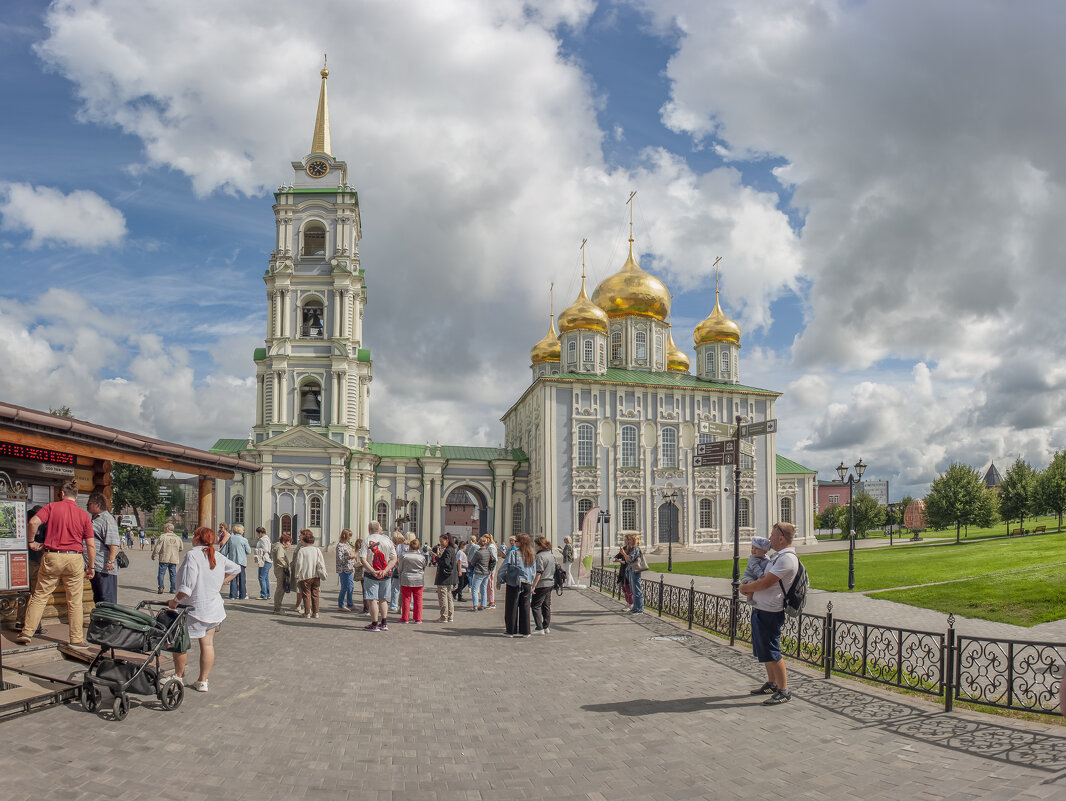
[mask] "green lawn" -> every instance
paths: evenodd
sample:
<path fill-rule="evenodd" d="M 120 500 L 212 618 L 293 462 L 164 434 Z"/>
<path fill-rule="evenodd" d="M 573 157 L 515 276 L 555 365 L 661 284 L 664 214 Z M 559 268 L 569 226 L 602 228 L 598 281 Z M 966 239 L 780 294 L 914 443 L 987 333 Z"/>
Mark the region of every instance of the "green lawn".
<path fill-rule="evenodd" d="M 1003 622 L 1026 627 L 1066 618 L 1066 569 L 1060 566 L 1015 573 L 1000 573 L 960 582 L 871 594 L 872 597 L 969 617 Z"/>
<path fill-rule="evenodd" d="M 961 540 L 990 537 L 1001 537 L 1007 535 L 1007 523 L 1002 521 L 988 528 L 970 527 L 968 531 L 964 528 L 961 534 Z M 1054 515 L 1048 515 L 1025 520 L 1023 528 L 1031 532 L 1035 527 L 1043 525 L 1049 532 L 1058 528 L 1058 518 Z M 942 530 L 923 530 L 919 535 L 924 539 L 938 539 L 949 538 L 954 540 L 955 536 L 954 528 Z M 872 531 L 867 534 L 867 539 L 889 539 L 887 534 L 880 531 Z M 847 539 L 838 531 L 832 536 L 825 535 L 817 537 L 820 541 Z M 897 532 L 893 534 L 893 539 L 897 541 L 908 541 L 912 535 L 911 531 L 906 531 L 901 535 Z M 1010 530 L 1018 529 L 1018 521 L 1011 521 Z"/>
<path fill-rule="evenodd" d="M 856 591 L 867 591 L 967 578 L 974 578 L 992 573 L 1051 565 L 1066 561 L 1066 534 L 1058 533 L 1034 537 L 987 540 L 956 545 L 952 542 L 918 547 L 861 549 L 855 553 Z M 847 591 L 848 551 L 805 555 L 803 561 L 813 586 L 827 591 Z M 732 574 L 732 560 L 713 560 L 693 562 L 675 562 L 673 573 L 730 578 Z M 651 569 L 665 572 L 666 563 L 655 563 Z M 1038 583 L 1034 583 L 1034 595 L 1042 591 Z M 748 555 L 742 554 L 741 570 Z"/>

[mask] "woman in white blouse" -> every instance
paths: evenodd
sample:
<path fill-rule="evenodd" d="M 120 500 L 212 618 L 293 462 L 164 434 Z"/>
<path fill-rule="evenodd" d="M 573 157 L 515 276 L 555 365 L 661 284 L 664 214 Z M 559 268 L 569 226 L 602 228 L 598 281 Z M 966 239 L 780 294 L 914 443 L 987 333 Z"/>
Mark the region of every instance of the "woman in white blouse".
<path fill-rule="evenodd" d="M 314 546 L 314 534 L 308 529 L 302 529 L 300 533 L 301 548 L 295 556 L 293 568 L 293 577 L 297 583 L 303 607 L 302 617 L 319 619 L 320 587 L 327 574 L 324 557 L 321 550 Z"/>
<path fill-rule="evenodd" d="M 208 692 L 208 677 L 215 660 L 213 641 L 215 630 L 226 616 L 220 593 L 222 586 L 241 573 L 240 566 L 218 553 L 214 549 L 215 533 L 210 527 L 199 527 L 194 533 L 193 544 L 177 571 L 177 593 L 168 605 L 172 610 L 180 606 L 189 607 L 188 622 L 189 637 L 199 643 L 199 679 L 190 687 L 201 692 Z M 173 659 L 176 675 L 180 678 L 184 676 L 187 658 L 187 653 L 175 653 Z"/>

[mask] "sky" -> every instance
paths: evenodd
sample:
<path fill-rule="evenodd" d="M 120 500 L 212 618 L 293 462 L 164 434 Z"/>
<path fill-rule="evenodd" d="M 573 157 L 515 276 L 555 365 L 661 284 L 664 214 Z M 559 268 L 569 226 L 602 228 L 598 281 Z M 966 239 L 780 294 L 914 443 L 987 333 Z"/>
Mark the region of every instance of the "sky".
<path fill-rule="evenodd" d="M 360 254 L 369 290 L 363 344 L 372 350 L 371 433 L 376 441 L 495 445 L 504 439 L 500 417 L 530 383 L 529 349 L 546 331 L 552 282 L 557 314 L 577 296 L 584 238 L 590 288 L 620 268 L 626 256 L 630 191 L 638 260 L 671 288 L 674 340 L 693 357 L 691 330 L 714 308 L 714 258 L 721 257 L 722 308 L 742 326 L 741 382 L 780 391 L 778 451 L 832 479 L 837 463 L 867 463 L 866 479 L 889 481 L 891 498 L 920 494 L 952 461 L 1004 470 L 1020 457 L 1041 469 L 1066 443 L 1066 364 L 1062 254 L 1066 253 L 1065 51 L 1060 45 L 1066 17 L 1062 3 L 977 0 L 697 0 L 448 0 L 434 3 L 325 0 L 295 7 L 281 0 L 116 0 L 33 2 L 7 3 L 0 24 L 3 114 L 0 125 L 0 399 L 39 409 L 68 405 L 79 418 L 201 447 L 247 434 L 254 421 L 254 350 L 265 337 L 267 302 L 262 278 L 273 243 L 272 193 L 310 148 L 323 53 L 328 53 L 332 146 L 359 192 L 363 230 Z"/>

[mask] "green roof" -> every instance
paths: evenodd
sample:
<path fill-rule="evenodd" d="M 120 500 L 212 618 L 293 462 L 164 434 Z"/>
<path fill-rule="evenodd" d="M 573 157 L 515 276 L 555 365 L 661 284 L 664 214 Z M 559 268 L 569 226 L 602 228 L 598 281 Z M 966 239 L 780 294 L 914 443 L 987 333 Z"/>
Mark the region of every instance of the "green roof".
<path fill-rule="evenodd" d="M 236 453 L 245 450 L 249 447 L 247 439 L 220 439 L 208 450 L 215 453 Z"/>
<path fill-rule="evenodd" d="M 602 382 L 671 387 L 692 387 L 706 389 L 718 389 L 731 392 L 750 392 L 777 395 L 782 394 L 772 390 L 718 381 L 707 381 L 687 373 L 675 372 L 656 372 L 629 370 L 618 368 L 607 368 L 606 375 L 601 375 L 578 373 L 565 373 L 543 377 L 548 380 L 598 381 Z"/>
<path fill-rule="evenodd" d="M 357 361 L 361 362 L 370 363 L 371 361 L 371 353 L 370 349 L 366 348 L 359 348 L 357 351 Z"/>
<path fill-rule="evenodd" d="M 266 347 L 262 348 L 258 348 L 254 349 L 253 356 L 253 360 L 257 362 L 262 361 L 266 359 Z"/>
<path fill-rule="evenodd" d="M 796 462 L 778 454 L 776 456 L 776 472 L 779 474 L 795 474 L 800 473 L 815 474 L 815 470 L 805 467 Z"/>
<path fill-rule="evenodd" d="M 489 461 L 503 458 L 518 461 L 526 461 L 527 457 L 521 448 L 505 449 L 505 455 L 500 457 L 499 449 L 492 447 L 440 446 L 441 457 L 450 460 L 466 460 Z M 417 458 L 426 456 L 426 445 L 370 442 L 369 449 L 371 453 L 383 458 Z M 436 453 L 436 446 L 429 446 L 432 454 Z"/>

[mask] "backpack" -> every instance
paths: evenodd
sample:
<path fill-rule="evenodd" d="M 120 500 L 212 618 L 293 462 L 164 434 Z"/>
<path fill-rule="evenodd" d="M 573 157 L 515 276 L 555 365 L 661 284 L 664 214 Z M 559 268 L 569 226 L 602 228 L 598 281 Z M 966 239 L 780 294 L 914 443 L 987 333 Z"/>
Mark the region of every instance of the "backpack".
<path fill-rule="evenodd" d="M 790 617 L 796 618 L 800 616 L 804 607 L 809 586 L 809 579 L 803 564 L 797 558 L 798 570 L 790 588 L 786 590 L 783 584 L 779 579 L 779 583 L 784 594 L 784 612 Z"/>
<path fill-rule="evenodd" d="M 565 587 L 567 575 L 565 570 L 557 563 L 555 567 L 553 578 L 553 587 L 557 594 L 561 596 L 563 593 L 563 588 Z"/>
<path fill-rule="evenodd" d="M 372 554 L 371 563 L 372 569 L 376 572 L 385 570 L 387 566 L 388 562 L 377 543 L 372 543 L 368 546 Z"/>

